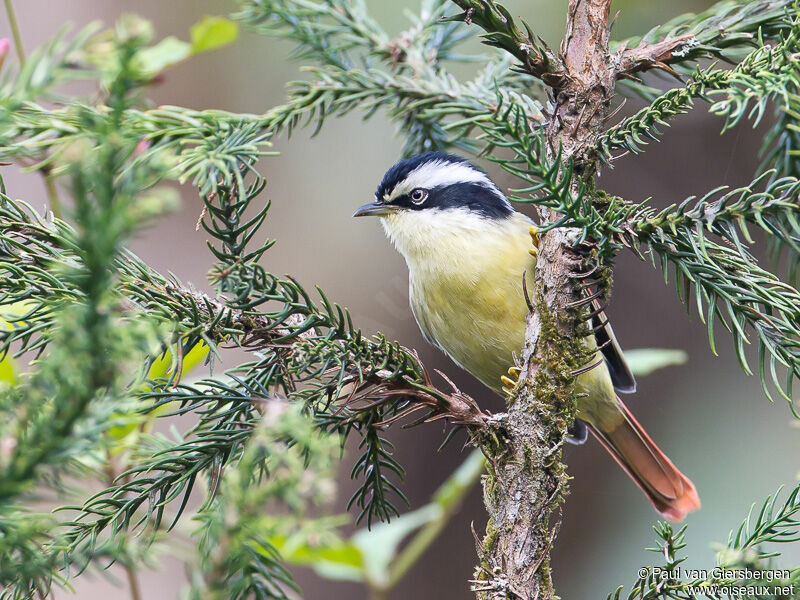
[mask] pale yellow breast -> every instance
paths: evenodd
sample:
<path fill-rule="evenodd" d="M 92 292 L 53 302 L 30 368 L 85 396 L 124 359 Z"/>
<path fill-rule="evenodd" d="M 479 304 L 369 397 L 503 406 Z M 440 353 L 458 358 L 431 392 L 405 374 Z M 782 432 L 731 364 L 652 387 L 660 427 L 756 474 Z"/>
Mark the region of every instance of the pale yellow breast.
<path fill-rule="evenodd" d="M 514 354 L 520 352 L 524 342 L 525 320 L 528 311 L 523 292 L 523 273 L 532 276 L 536 261 L 527 250 L 532 246 L 528 229 L 532 223 L 522 215 L 517 215 L 501 226 L 490 222 L 484 230 L 476 226 L 467 233 L 436 241 L 436 260 L 412 255 L 410 261 L 410 301 L 413 312 L 425 336 L 444 351 L 456 362 L 488 386 L 499 391 L 501 387 L 500 379 L 514 363 Z"/>
<path fill-rule="evenodd" d="M 528 310 L 523 291 L 523 274 L 527 272 L 528 282 L 532 281 L 536 260 L 529 252 L 532 244 L 529 231 L 532 222 L 519 212 L 501 222 L 482 219 L 455 210 L 431 215 L 432 210 L 399 214 L 384 220 L 384 228 L 409 265 L 410 303 L 417 322 L 427 339 L 448 354 L 454 361 L 492 389 L 500 392 L 502 387 L 500 379 L 514 363 L 514 358 L 523 348 Z M 606 364 L 601 365 L 578 377 L 579 416 L 590 422 L 609 426 L 621 417 Z M 593 338 L 586 343 L 594 344 Z"/>

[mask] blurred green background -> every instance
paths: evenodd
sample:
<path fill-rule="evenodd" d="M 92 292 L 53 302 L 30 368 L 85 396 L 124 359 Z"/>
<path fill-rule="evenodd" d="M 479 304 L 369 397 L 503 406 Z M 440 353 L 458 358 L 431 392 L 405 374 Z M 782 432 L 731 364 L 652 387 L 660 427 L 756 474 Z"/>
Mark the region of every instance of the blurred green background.
<path fill-rule="evenodd" d="M 698 487 L 704 509 L 688 517 L 689 567 L 713 567 L 712 541 L 724 542 L 750 508 L 782 484 L 792 485 L 798 479 L 800 434 L 784 404 L 769 405 L 756 379 L 742 374 L 721 326 L 718 330 L 719 358 L 711 355 L 703 323 L 680 303 L 674 290 L 664 285 L 660 272 L 629 254 L 619 256 L 610 314 L 622 346 L 680 348 L 689 352 L 690 362 L 641 379 L 638 394 L 625 400 L 657 442 Z M 490 410 L 501 410 L 501 402 L 422 340 L 408 307 L 406 270 L 402 260 L 387 243 L 377 222 L 350 219 L 353 209 L 369 200 L 384 171 L 399 158 L 401 142 L 386 119 L 379 113 L 366 123 L 357 116 L 329 121 L 315 140 L 301 129 L 289 140 L 281 136 L 275 147 L 282 155 L 264 160 L 260 168 L 269 181 L 265 196 L 274 202 L 264 231 L 279 242 L 264 258 L 270 271 L 292 274 L 306 285 L 318 284 L 335 300 L 350 308 L 357 322 L 368 332 L 380 331 L 419 351 L 426 365 L 441 369 Z M 634 580 L 637 568 L 656 558 L 643 549 L 652 545 L 655 514 L 637 489 L 593 439 L 583 447 L 569 447 L 567 457 L 573 480 L 552 561 L 557 591 L 564 598 L 602 598 L 616 586 Z M 720 137 L 721 122 L 707 115 L 701 103 L 694 112 L 676 121 L 662 144 L 651 146 L 643 156 L 623 158 L 599 180 L 607 190 L 636 202 L 651 196 L 655 205 L 663 206 L 723 184 L 748 184 L 757 166 L 761 132 L 745 125 Z M 291 44 L 244 33 L 235 46 L 201 56 L 168 72 L 163 82 L 149 90 L 155 103 L 258 113 L 284 100 L 284 83 L 298 77 L 298 64 L 288 59 Z M 15 2 L 25 44 L 30 49 L 49 38 L 68 22 L 79 26 L 96 19 L 110 25 L 122 12 L 135 12 L 153 21 L 159 37 L 174 35 L 187 39 L 189 27 L 205 14 L 224 15 L 236 7 L 233 2 L 205 0 L 23 0 Z M 467 584 L 476 561 L 470 522 L 481 532 L 486 520 L 477 488 L 445 531 L 391 597 L 422 600 L 472 597 Z M 181 211 L 167 216 L 135 241 L 134 250 L 162 272 L 170 271 L 203 290 L 209 261 L 204 234 L 194 230 L 202 205 L 192 189 L 186 187 Z M 436 425 L 393 431 L 398 458 L 408 471 L 405 487 L 413 508 L 425 503 L 433 489 L 467 456 L 458 442 L 437 453 L 443 431 Z M 612 37 L 638 34 L 678 13 L 705 9 L 712 3 L 686 0 L 668 3 L 616 1 L 612 9 L 621 11 Z M 504 4 L 527 20 L 553 46 L 561 39 L 567 0 L 509 0 Z M 181 562 L 166 556 L 154 572 L 141 576 L 146 599 L 176 598 L 185 578 Z M 326 582 L 308 571 L 295 570 L 307 598 L 365 598 L 361 586 Z M 4 166 L 3 172 L 10 194 L 41 208 L 46 198 L 39 177 Z M 368 1 L 373 15 L 392 33 L 407 26 L 404 10 L 417 8 L 416 0 Z M 127 592 L 102 579 L 80 581 L 75 592 L 79 598 L 127 598 Z M 345 456 L 337 510 L 342 510 L 352 488 L 347 476 L 353 456 Z M 800 550 L 781 559 L 784 566 L 800 563 Z M 10 36 L 5 16 L 0 17 L 0 36 Z M 514 185 L 510 178 L 495 173 L 502 188 Z M 638 105 L 629 100 L 626 112 Z"/>

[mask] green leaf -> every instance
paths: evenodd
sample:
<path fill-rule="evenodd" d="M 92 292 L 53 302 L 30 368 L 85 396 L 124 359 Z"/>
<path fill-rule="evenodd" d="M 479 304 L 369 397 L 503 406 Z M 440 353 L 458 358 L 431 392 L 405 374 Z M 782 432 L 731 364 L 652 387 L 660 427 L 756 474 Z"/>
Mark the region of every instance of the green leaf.
<path fill-rule="evenodd" d="M 201 21 L 192 26 L 191 31 L 191 50 L 192 54 L 218 49 L 235 42 L 239 34 L 238 24 L 222 17 L 210 16 L 205 16 Z"/>
<path fill-rule="evenodd" d="M 651 349 L 641 349 L 629 350 L 624 352 L 625 358 L 633 374 L 637 376 L 647 376 L 655 371 L 666 367 L 685 364 L 688 360 L 688 356 L 683 350 L 649 348 Z"/>
<path fill-rule="evenodd" d="M 439 488 L 435 493 L 433 497 L 433 502 L 437 504 L 445 511 L 451 510 L 457 504 L 462 501 L 464 496 L 477 480 L 484 471 L 486 459 L 480 450 L 474 450 L 458 468 Z"/>
<path fill-rule="evenodd" d="M 171 36 L 165 38 L 155 45 L 141 50 L 138 54 L 139 67 L 147 74 L 156 74 L 197 54 L 221 48 L 234 42 L 238 37 L 238 24 L 221 17 L 211 17 L 207 16 L 192 27 L 190 32 L 191 42 L 187 42 Z"/>
<path fill-rule="evenodd" d="M 159 415 L 167 412 L 172 409 L 169 404 L 165 404 L 158 409 L 151 411 L 146 415 L 137 410 L 124 415 L 114 415 L 119 421 L 124 419 L 125 423 L 110 428 L 107 433 L 111 439 L 117 442 L 116 447 L 111 451 L 115 455 L 127 449 L 138 437 L 138 429 L 143 423 L 152 424 L 153 419 Z M 151 364 L 147 377 L 151 380 L 162 379 L 169 379 L 178 367 L 178 362 L 172 350 L 167 350 Z M 206 359 L 210 349 L 204 342 L 200 342 L 184 355 L 181 366 L 180 374 L 181 378 Z"/>
<path fill-rule="evenodd" d="M 140 67 L 145 73 L 157 74 L 169 67 L 179 63 L 191 56 L 193 50 L 192 45 L 173 36 L 169 36 L 158 43 L 139 52 L 138 56 Z"/>
<path fill-rule="evenodd" d="M 306 543 L 295 545 L 289 538 L 276 536 L 270 539 L 270 543 L 280 552 L 284 560 L 295 565 L 310 567 L 322 577 L 333 580 L 364 582 L 364 561 L 361 551 L 354 543 L 342 541 L 332 544 L 321 546 L 312 546 Z"/>
<path fill-rule="evenodd" d="M 25 315 L 37 305 L 29 301 L 20 301 L 10 304 L 0 306 L 0 330 L 11 330 L 15 326 L 7 320 L 3 318 L 3 314 L 11 318 L 20 317 Z M 17 381 L 15 364 L 10 355 L 6 355 L 0 362 L 0 390 L 5 386 L 11 386 L 15 385 Z"/>
<path fill-rule="evenodd" d="M 353 535 L 352 540 L 360 550 L 364 558 L 364 567 L 366 578 L 375 585 L 391 587 L 398 577 L 397 572 L 398 567 L 402 574 L 421 557 L 422 553 L 439 533 L 449 517 L 463 499 L 465 495 L 479 478 L 485 467 L 485 458 L 480 450 L 474 450 L 461 465 L 434 493 L 432 502 L 414 511 L 404 514 L 388 523 L 383 523 L 370 529 L 361 529 Z M 425 528 L 405 548 L 398 557 L 398 549 L 405 538 L 419 528 Z M 417 546 L 413 556 L 409 556 L 407 551 L 412 546 Z M 423 541 L 420 536 L 428 538 Z"/>
<path fill-rule="evenodd" d="M 177 360 L 173 355 L 172 350 L 168 350 L 158 358 L 154 360 L 148 372 L 148 379 L 168 378 L 177 366 Z M 207 344 L 200 342 L 191 348 L 189 352 L 184 355 L 182 362 L 180 375 L 182 376 L 189 372 L 206 359 L 210 350 Z"/>
<path fill-rule="evenodd" d="M 397 518 L 369 529 L 359 529 L 348 542 L 340 540 L 322 545 L 312 546 L 306 540 L 299 544 L 288 537 L 276 536 L 269 540 L 288 563 L 312 568 L 319 575 L 328 579 L 370 583 L 391 588 L 391 567 L 397 563 L 399 546 L 414 531 L 447 518 L 477 480 L 485 468 L 485 458 L 479 450 L 474 450 L 464 462 L 435 492 L 431 503 Z"/>
<path fill-rule="evenodd" d="M 8 355 L 0 361 L 0 389 L 7 386 L 12 386 L 16 384 L 15 367 L 11 357 Z"/>
<path fill-rule="evenodd" d="M 444 512 L 441 506 L 437 504 L 428 504 L 414 511 L 404 514 L 388 523 L 382 523 L 369 529 L 361 529 L 353 535 L 352 541 L 359 549 L 364 558 L 364 571 L 368 580 L 377 584 L 383 584 L 388 580 L 389 574 L 388 570 L 396 555 L 398 547 L 407 536 L 417 529 L 439 518 Z"/>

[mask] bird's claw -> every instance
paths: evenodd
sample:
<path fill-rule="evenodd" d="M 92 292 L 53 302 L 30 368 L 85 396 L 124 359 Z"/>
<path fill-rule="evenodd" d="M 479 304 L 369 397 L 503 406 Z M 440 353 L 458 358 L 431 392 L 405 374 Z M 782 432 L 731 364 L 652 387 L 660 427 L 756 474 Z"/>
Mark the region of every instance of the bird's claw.
<path fill-rule="evenodd" d="M 535 257 L 539 256 L 538 255 L 539 237 L 539 229 L 535 226 L 531 226 L 529 229 L 529 233 L 532 239 L 533 247 L 529 249 L 529 254 Z"/>
<path fill-rule="evenodd" d="M 503 375 L 500 379 L 503 386 L 502 388 L 504 393 L 508 396 L 510 396 L 514 393 L 515 389 L 519 382 L 519 378 L 521 373 L 521 368 L 513 366 L 508 369 L 508 376 Z"/>

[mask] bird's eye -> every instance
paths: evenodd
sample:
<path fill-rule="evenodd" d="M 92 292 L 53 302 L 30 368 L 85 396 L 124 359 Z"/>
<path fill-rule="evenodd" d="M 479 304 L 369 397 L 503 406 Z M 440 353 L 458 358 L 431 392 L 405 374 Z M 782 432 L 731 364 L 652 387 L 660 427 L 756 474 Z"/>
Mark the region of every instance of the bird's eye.
<path fill-rule="evenodd" d="M 418 205 L 423 203 L 427 199 L 428 195 L 428 191 L 424 189 L 420 188 L 416 188 L 410 193 L 410 198 L 413 203 Z"/>

